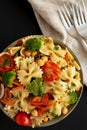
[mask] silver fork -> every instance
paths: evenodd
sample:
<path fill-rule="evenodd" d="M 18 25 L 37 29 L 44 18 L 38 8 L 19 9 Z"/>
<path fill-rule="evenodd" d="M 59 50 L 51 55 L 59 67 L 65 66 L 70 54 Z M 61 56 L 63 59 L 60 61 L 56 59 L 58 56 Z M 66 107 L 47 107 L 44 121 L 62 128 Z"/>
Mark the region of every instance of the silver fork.
<path fill-rule="evenodd" d="M 85 5 L 84 0 L 80 0 L 82 1 L 79 1 L 78 6 L 76 5 L 75 7 L 72 3 L 72 11 L 74 23 L 76 29 L 79 34 L 80 35 L 85 39 L 87 39 L 87 13 Z M 83 7 L 83 9 L 81 8 Z M 82 7 L 81 6 L 82 4 Z"/>
<path fill-rule="evenodd" d="M 67 4 L 66 5 L 64 4 L 65 5 L 59 8 L 61 9 L 58 9 L 58 12 L 61 20 L 66 30 L 69 34 L 70 35 L 76 39 L 79 40 L 79 41 L 82 45 L 87 52 L 87 45 L 85 41 L 77 32 L 75 28 L 73 18 L 72 20 L 72 15 L 70 13 L 71 9 L 70 11 Z"/>

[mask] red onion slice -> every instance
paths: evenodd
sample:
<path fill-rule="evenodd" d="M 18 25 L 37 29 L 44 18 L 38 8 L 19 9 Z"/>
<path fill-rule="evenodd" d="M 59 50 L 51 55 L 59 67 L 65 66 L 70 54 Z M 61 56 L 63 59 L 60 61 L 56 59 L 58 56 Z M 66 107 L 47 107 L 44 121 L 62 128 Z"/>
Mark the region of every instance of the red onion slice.
<path fill-rule="evenodd" d="M 0 84 L 0 90 L 1 88 L 0 92 L 1 90 L 0 94 L 0 98 L 1 100 L 4 95 L 4 91 L 5 93 L 4 89 L 4 85 L 2 84 Z"/>

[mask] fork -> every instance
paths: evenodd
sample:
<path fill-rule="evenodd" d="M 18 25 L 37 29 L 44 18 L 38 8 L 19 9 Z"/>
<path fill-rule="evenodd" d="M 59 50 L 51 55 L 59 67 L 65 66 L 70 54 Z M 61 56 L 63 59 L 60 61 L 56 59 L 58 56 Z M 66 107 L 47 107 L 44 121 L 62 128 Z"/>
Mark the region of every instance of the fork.
<path fill-rule="evenodd" d="M 58 11 L 61 21 L 63 24 L 65 28 L 65 29 L 68 33 L 70 35 L 76 39 L 79 40 L 79 41 L 87 52 L 87 44 L 83 38 L 78 34 L 75 28 L 73 19 L 72 18 L 72 14 L 71 16 L 70 11 L 67 4 L 64 4 L 64 5 L 59 8 L 61 9 L 58 9 Z"/>
<path fill-rule="evenodd" d="M 72 3 L 72 11 L 74 23 L 76 29 L 79 34 L 80 35 L 85 39 L 87 39 L 87 13 L 85 5 L 84 0 L 81 0 L 81 3 L 80 0 L 78 6 L 76 5 L 75 7 Z M 83 9 L 82 11 L 81 5 L 82 4 Z"/>

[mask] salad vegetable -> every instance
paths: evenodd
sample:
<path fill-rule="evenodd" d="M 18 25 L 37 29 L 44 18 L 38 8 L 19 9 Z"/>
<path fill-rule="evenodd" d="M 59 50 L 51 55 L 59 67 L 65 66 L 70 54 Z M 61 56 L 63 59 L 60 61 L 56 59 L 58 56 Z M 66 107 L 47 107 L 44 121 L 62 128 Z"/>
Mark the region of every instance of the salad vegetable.
<path fill-rule="evenodd" d="M 37 78 L 35 79 L 29 84 L 27 86 L 29 93 L 33 93 L 35 96 L 42 95 L 44 91 L 44 88 L 42 82 L 43 84 L 42 79 L 43 78 Z"/>
<path fill-rule="evenodd" d="M 40 107 L 46 105 L 48 102 L 49 98 L 48 94 L 45 94 L 43 98 L 41 96 L 37 96 L 30 100 L 30 103 L 35 106 L 38 107 Z"/>
<path fill-rule="evenodd" d="M 75 104 L 73 103 L 77 102 L 78 98 L 77 93 L 75 91 L 71 91 L 73 92 L 70 92 L 70 104 Z"/>
<path fill-rule="evenodd" d="M 42 66 L 43 74 L 43 79 L 46 81 L 50 81 L 48 82 L 53 81 L 58 78 L 59 78 L 61 70 L 59 69 L 58 65 L 54 63 L 49 61 L 48 63 L 48 61 Z"/>
<path fill-rule="evenodd" d="M 31 120 L 29 114 L 28 114 L 24 112 L 19 112 L 17 113 L 15 119 L 16 117 L 16 122 L 20 125 L 25 126 L 29 126 L 31 124 Z"/>
<path fill-rule="evenodd" d="M 43 43 L 43 42 L 40 38 L 36 37 L 31 39 L 30 39 L 26 41 L 26 46 L 28 50 L 32 52 L 36 51 L 40 49 Z"/>
<path fill-rule="evenodd" d="M 6 72 L 12 70 L 14 67 L 14 59 L 13 58 L 10 54 L 6 53 L 2 53 L 4 54 L 0 55 L 0 72 Z"/>
<path fill-rule="evenodd" d="M 14 71 L 9 71 L 5 73 L 3 73 L 2 80 L 3 84 L 7 85 L 8 87 L 12 87 L 12 84 L 16 77 L 16 72 Z"/>

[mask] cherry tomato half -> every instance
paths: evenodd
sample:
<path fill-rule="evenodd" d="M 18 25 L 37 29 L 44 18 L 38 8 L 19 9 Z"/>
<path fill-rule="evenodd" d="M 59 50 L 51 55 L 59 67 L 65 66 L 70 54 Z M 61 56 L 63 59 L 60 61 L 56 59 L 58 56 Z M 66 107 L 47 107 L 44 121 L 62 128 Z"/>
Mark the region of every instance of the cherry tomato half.
<path fill-rule="evenodd" d="M 53 81 L 58 78 L 59 78 L 60 73 L 61 71 L 56 63 L 52 62 L 48 61 L 50 62 L 46 62 L 42 67 L 43 73 L 43 78 L 45 81 L 49 81 L 49 82 Z"/>
<path fill-rule="evenodd" d="M 9 54 L 5 53 L 1 55 L 0 56 L 0 71 L 2 72 L 6 72 L 12 70 L 14 66 L 14 60 L 12 56 Z"/>
<path fill-rule="evenodd" d="M 29 114 L 28 114 L 25 112 L 18 112 L 16 115 L 16 121 L 19 125 L 24 126 L 29 126 L 31 124 L 31 120 Z"/>

